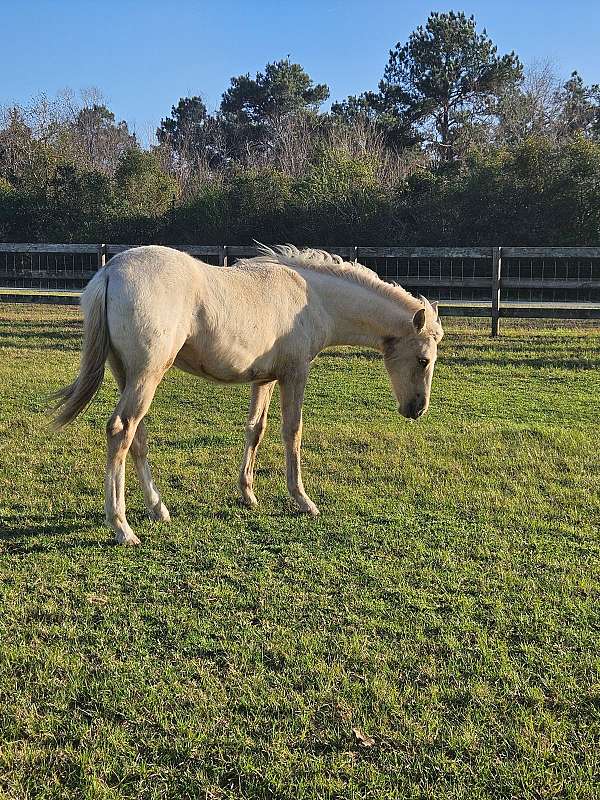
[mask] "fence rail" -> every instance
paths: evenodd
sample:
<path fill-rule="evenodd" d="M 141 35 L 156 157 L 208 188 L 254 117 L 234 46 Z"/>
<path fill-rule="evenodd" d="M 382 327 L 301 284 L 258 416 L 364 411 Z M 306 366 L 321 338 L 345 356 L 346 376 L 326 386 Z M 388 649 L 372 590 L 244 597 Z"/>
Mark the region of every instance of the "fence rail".
<path fill-rule="evenodd" d="M 438 300 L 445 315 L 487 317 L 491 319 L 492 336 L 498 336 L 501 318 L 517 318 L 600 319 L 600 247 L 395 247 L 342 246 L 326 248 L 348 260 L 359 261 L 372 268 L 385 280 L 392 281 Z M 68 244 L 0 243 L 0 301 L 70 303 L 77 303 L 77 294 L 100 267 L 117 254 L 138 245 L 118 244 Z M 256 255 L 256 248 L 249 246 L 213 245 L 170 245 L 212 264 L 226 267 L 239 258 Z"/>

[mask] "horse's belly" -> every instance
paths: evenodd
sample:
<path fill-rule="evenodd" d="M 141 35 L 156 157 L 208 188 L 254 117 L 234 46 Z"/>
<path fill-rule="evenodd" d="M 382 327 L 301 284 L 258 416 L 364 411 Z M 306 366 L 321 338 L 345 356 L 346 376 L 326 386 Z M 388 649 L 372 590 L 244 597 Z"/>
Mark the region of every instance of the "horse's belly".
<path fill-rule="evenodd" d="M 249 359 L 239 358 L 234 362 L 230 360 L 219 360 L 200 353 L 186 345 L 179 352 L 174 362 L 175 366 L 189 373 L 220 383 L 238 383 L 268 381 L 275 379 L 271 365 L 258 358 L 250 363 Z"/>

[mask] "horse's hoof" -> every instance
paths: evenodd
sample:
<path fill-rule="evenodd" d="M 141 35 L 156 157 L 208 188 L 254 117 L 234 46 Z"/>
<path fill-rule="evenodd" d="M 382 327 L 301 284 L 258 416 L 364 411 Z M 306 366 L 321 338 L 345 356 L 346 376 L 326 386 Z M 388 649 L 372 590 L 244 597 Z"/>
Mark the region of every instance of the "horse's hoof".
<path fill-rule="evenodd" d="M 311 502 L 305 504 L 299 505 L 299 509 L 300 513 L 302 513 L 312 517 L 316 517 L 320 514 L 319 510 L 315 504 Z"/>
<path fill-rule="evenodd" d="M 258 502 L 256 497 L 253 492 L 249 492 L 242 495 L 242 501 L 245 506 L 250 509 L 254 509 L 258 506 Z"/>
<path fill-rule="evenodd" d="M 136 546 L 141 543 L 138 537 L 132 532 L 127 533 L 119 532 L 115 534 L 115 539 L 117 544 L 127 546 Z"/>
<path fill-rule="evenodd" d="M 160 500 L 153 508 L 148 511 L 150 519 L 155 522 L 171 522 L 170 514 L 166 506 Z"/>

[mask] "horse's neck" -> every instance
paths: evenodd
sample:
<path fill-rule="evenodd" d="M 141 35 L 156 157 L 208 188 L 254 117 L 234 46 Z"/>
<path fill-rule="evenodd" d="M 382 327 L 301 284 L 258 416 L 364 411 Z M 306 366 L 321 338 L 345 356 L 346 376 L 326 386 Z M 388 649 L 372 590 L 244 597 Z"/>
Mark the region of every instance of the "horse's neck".
<path fill-rule="evenodd" d="M 382 340 L 390 336 L 400 336 L 406 328 L 406 323 L 410 318 L 410 310 L 400 301 L 379 292 L 373 288 L 340 278 L 330 278 L 319 282 L 320 298 L 329 315 L 332 324 L 328 345 L 360 345 L 380 349 Z"/>

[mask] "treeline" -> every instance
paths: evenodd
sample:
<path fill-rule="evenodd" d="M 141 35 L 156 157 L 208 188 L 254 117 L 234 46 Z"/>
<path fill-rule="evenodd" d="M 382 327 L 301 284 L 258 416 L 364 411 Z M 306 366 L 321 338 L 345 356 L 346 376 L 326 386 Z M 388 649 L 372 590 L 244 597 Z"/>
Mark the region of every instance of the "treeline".
<path fill-rule="evenodd" d="M 485 31 L 479 32 L 472 16 L 432 13 L 424 26 L 390 51 L 388 63 L 378 88 L 333 104 L 327 113 L 321 109 L 329 97 L 328 85 L 315 83 L 300 65 L 284 60 L 268 64 L 262 73 L 233 77 L 217 111 L 210 114 L 200 97 L 181 98 L 156 130 L 156 143 L 143 149 L 125 122 L 118 122 L 99 96 L 40 98 L 27 107 L 6 108 L 0 131 L 0 239 L 7 241 L 218 243 L 247 244 L 254 238 L 267 242 L 291 241 L 300 244 L 510 244 L 531 245 L 600 244 L 600 86 L 586 84 L 575 71 L 567 81 L 557 79 L 548 65 L 525 71 L 516 53 L 501 55 Z"/>

